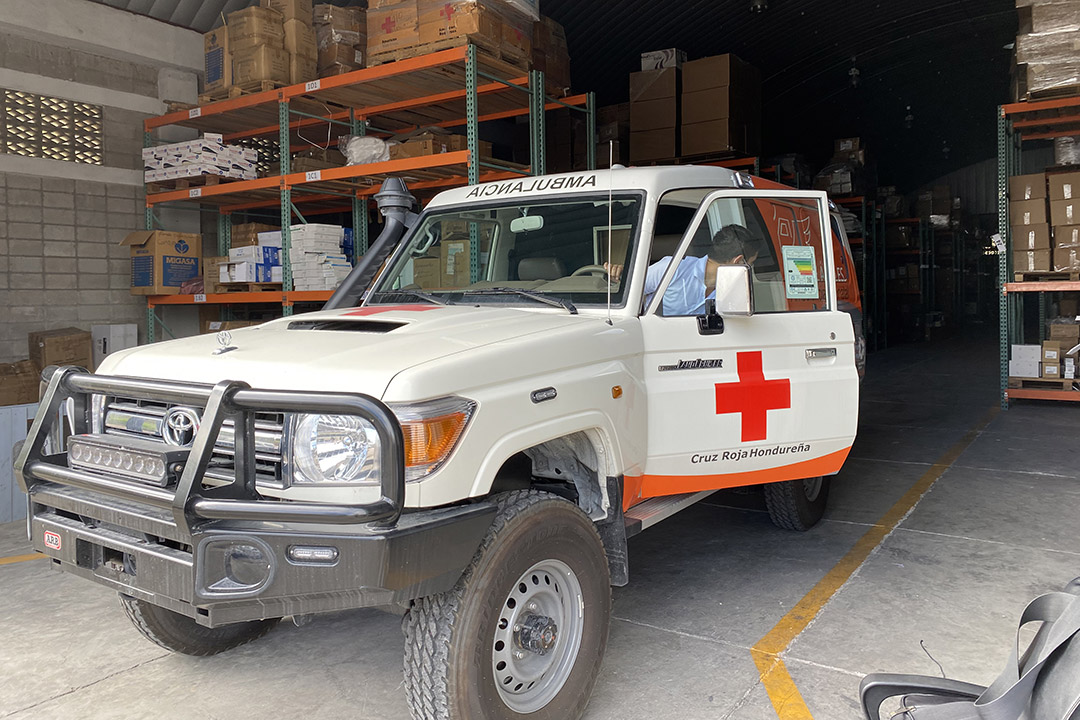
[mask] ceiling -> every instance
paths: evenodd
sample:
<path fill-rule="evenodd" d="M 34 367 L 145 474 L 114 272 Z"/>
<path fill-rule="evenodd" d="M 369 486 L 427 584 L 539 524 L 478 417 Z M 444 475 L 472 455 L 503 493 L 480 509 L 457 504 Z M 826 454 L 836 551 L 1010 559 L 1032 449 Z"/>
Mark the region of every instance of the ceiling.
<path fill-rule="evenodd" d="M 906 191 L 958 168 L 996 155 L 995 106 L 1008 101 L 1010 46 L 1018 30 L 1014 0 L 894 0 L 886 3 L 861 0 L 767 0 L 767 10 L 751 13 L 751 0 L 544 0 L 542 10 L 567 28 L 575 89 L 596 90 L 600 104 L 624 102 L 628 94 L 627 74 L 639 68 L 640 52 L 678 46 L 692 59 L 731 51 L 760 68 L 763 80 L 765 155 L 800 151 L 817 170 L 828 160 L 835 137 L 860 136 L 877 166 L 879 185 L 895 184 Z M 104 3 L 203 32 L 214 26 L 221 15 L 251 4 L 253 0 L 98 0 Z M 852 87 L 850 69 L 858 68 L 859 86 Z"/>

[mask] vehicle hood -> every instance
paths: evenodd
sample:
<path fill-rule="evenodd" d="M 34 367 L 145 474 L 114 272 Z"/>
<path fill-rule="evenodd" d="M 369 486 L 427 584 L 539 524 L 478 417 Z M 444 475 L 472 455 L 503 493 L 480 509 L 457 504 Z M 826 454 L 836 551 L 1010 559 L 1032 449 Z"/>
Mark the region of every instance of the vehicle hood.
<path fill-rule="evenodd" d="M 117 352 L 107 357 L 97 372 L 101 374 L 208 383 L 224 380 L 241 380 L 258 389 L 362 392 L 381 398 L 392 378 L 405 369 L 488 345 L 574 325 L 602 323 L 601 319 L 553 310 L 457 306 L 413 305 L 407 306 L 375 306 L 316 312 L 278 319 L 261 325 L 217 333 L 152 344 Z"/>

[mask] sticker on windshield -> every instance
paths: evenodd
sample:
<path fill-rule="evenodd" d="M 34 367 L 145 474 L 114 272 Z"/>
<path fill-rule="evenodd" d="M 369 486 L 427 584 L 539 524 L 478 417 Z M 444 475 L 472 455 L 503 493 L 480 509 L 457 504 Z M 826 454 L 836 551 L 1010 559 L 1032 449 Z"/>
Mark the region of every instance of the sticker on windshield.
<path fill-rule="evenodd" d="M 782 249 L 786 295 L 787 299 L 815 299 L 819 297 L 814 248 L 810 246 L 784 246 Z"/>

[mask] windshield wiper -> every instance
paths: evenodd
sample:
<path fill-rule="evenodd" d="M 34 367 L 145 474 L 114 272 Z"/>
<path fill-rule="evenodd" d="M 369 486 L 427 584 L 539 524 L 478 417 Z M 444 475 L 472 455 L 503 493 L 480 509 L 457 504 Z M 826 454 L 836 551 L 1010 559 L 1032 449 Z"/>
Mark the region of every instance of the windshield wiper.
<path fill-rule="evenodd" d="M 408 295 L 440 306 L 444 306 L 451 303 L 444 299 L 428 293 L 412 290 L 392 290 L 390 291 L 380 291 L 372 294 L 372 297 L 376 296 L 393 295 Z"/>
<path fill-rule="evenodd" d="M 578 314 L 577 308 L 571 301 L 561 298 L 549 296 L 538 292 L 515 288 L 501 287 L 496 287 L 480 290 L 465 290 L 463 294 L 490 295 L 497 295 L 514 294 L 532 299 L 548 305 L 565 308 L 570 314 Z"/>

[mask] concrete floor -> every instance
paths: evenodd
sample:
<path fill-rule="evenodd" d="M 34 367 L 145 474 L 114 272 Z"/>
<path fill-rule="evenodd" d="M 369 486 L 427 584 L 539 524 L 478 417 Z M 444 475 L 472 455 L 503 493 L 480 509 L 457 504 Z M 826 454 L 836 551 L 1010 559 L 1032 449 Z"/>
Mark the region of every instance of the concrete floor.
<path fill-rule="evenodd" d="M 749 651 L 947 450 L 957 443 L 997 403 L 997 356 L 994 342 L 970 339 L 892 349 L 872 356 L 863 395 L 861 430 L 851 458 L 834 484 L 827 520 L 806 535 L 774 530 L 756 494 L 717 495 L 630 541 L 631 585 L 616 590 L 609 647 L 587 716 L 590 720 L 637 718 L 723 718 L 759 720 L 777 717 Z M 1076 439 L 1080 414 L 1073 406 L 1027 403 L 997 416 L 796 639 L 785 656 L 786 666 L 813 716 L 821 720 L 858 720 L 857 688 L 862 674 L 875 671 L 937 673 L 920 640 L 951 677 L 986 684 L 1004 665 L 1016 618 L 1029 598 L 1080 575 L 1080 535 L 1074 530 L 1080 504 Z M 288 717 L 408 719 L 401 679 L 402 638 L 397 617 L 365 609 L 323 616 L 301 629 L 285 623 L 260 642 L 205 660 L 169 654 L 142 639 L 125 618 L 112 592 L 51 570 L 42 560 L 0 566 L 0 665 L 6 673 L 0 689 L 0 718 L 243 718 Z M 0 558 L 28 552 L 21 522 L 0 526 Z"/>

